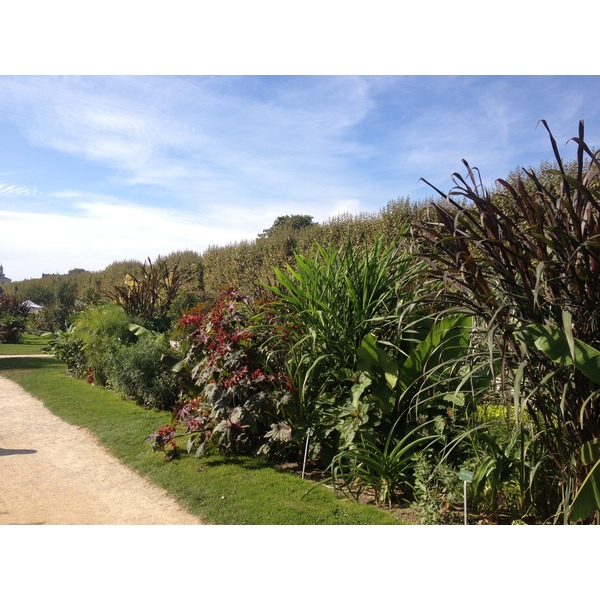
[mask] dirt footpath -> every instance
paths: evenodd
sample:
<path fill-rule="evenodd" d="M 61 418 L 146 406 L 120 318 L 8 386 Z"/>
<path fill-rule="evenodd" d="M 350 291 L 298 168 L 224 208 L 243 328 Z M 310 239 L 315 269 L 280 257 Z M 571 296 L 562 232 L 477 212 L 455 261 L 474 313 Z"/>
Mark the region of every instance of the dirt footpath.
<path fill-rule="evenodd" d="M 47 410 L 43 404 L 7 378 L 0 376 L 0 525 L 9 524 L 91 524 L 191 525 L 201 523 L 198 519 L 181 508 L 165 491 L 150 483 L 121 463 L 104 449 L 89 432 L 64 422 Z"/>

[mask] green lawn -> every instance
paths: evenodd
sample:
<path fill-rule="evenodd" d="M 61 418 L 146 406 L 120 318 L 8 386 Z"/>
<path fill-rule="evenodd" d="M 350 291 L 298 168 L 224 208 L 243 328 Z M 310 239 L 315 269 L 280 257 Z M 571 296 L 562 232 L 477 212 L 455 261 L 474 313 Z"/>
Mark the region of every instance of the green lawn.
<path fill-rule="evenodd" d="M 0 359 L 0 375 L 10 378 L 43 402 L 54 413 L 67 422 L 87 428 L 116 456 L 141 474 L 169 491 L 190 511 L 206 522 L 216 524 L 399 524 L 394 518 L 383 510 L 335 497 L 332 491 L 278 470 L 257 459 L 213 457 L 198 460 L 182 452 L 181 458 L 165 463 L 162 453 L 154 453 L 144 438 L 170 419 L 167 413 L 144 409 L 103 388 L 93 386 L 65 375 L 65 365 L 53 358 L 26 357 Z"/>
<path fill-rule="evenodd" d="M 0 344 L 0 355 L 32 354 L 39 354 L 43 353 L 43 349 L 47 347 L 52 337 L 42 337 L 38 335 L 25 333 L 23 337 L 22 343 L 16 344 Z"/>

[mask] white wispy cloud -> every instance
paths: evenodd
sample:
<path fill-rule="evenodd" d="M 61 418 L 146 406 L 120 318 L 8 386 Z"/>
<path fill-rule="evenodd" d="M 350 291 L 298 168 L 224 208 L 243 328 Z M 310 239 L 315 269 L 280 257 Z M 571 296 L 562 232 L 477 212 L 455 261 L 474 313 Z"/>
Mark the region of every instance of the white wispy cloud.
<path fill-rule="evenodd" d="M 32 143 L 101 163 L 115 169 L 114 177 L 127 184 L 154 186 L 193 198 L 217 200 L 215 190 L 231 191 L 230 202 L 242 204 L 245 198 L 258 196 L 268 189 L 266 201 L 290 196 L 289 182 L 302 181 L 306 191 L 310 181 L 321 199 L 330 191 L 335 195 L 335 187 L 330 180 L 344 163 L 363 150 L 356 141 L 343 139 L 365 116 L 373 105 L 367 81 L 360 78 L 315 78 L 296 80 L 285 86 L 275 79 L 267 79 L 265 91 L 253 94 L 251 81 L 217 77 L 196 82 L 174 78 L 116 78 L 108 83 L 102 79 L 45 79 L 41 82 L 34 78 L 12 80 L 5 84 L 5 106 L 26 131 Z M 245 88 L 236 94 L 233 87 L 236 82 Z"/>
<path fill-rule="evenodd" d="M 20 185 L 8 184 L 0 182 L 0 195 L 8 195 L 27 196 L 31 196 L 37 194 L 37 189 L 24 185 Z"/>
<path fill-rule="evenodd" d="M 35 213 L 16 210 L 0 210 L 0 221 L 3 225 L 2 246 L 3 258 L 8 276 L 12 277 L 8 270 L 19 274 L 19 278 L 33 278 L 41 276 L 42 271 L 64 273 L 76 266 L 90 270 L 100 270 L 116 260 L 133 259 L 142 260 L 168 254 L 176 250 L 190 249 L 202 252 L 209 245 L 225 245 L 241 239 L 253 238 L 248 230 L 234 229 L 225 224 L 221 227 L 205 225 L 201 219 L 180 211 L 103 201 L 79 200 L 73 204 L 72 214 L 66 215 L 55 212 Z"/>

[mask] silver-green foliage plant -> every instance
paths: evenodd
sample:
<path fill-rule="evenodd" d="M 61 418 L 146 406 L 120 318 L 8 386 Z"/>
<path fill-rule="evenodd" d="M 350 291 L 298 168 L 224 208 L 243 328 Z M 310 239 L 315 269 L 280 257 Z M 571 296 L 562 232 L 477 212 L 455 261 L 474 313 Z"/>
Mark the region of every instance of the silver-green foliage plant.
<path fill-rule="evenodd" d="M 137 341 L 133 343 L 122 344 L 115 348 L 115 352 L 107 356 L 105 368 L 110 387 L 123 395 L 132 399 L 148 408 L 171 409 L 178 399 L 179 394 L 178 375 L 172 371 L 169 361 L 163 360 L 173 352 L 165 335 L 134 325 L 129 327 L 136 333 Z"/>

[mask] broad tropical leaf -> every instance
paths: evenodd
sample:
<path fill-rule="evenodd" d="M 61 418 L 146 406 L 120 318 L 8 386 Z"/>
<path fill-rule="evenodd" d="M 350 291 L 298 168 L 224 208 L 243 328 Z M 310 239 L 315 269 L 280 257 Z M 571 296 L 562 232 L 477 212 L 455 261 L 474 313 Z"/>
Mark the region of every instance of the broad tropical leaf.
<path fill-rule="evenodd" d="M 578 491 L 571 506 L 570 515 L 571 520 L 576 521 L 584 520 L 592 515 L 596 510 L 600 510 L 600 437 L 583 445 L 581 449 L 581 460 L 585 464 L 596 462 Z"/>
<path fill-rule="evenodd" d="M 472 316 L 461 314 L 446 317 L 434 325 L 427 337 L 409 355 L 403 365 L 399 377 L 399 382 L 403 392 L 421 378 L 429 366 L 434 362 L 441 364 L 451 359 L 466 355 L 468 350 L 469 336 L 472 324 Z"/>
<path fill-rule="evenodd" d="M 573 365 L 588 377 L 593 382 L 600 384 L 600 351 L 575 338 L 570 338 L 557 328 L 539 324 L 528 324 L 519 329 L 526 344 L 545 353 L 554 361 L 561 364 Z"/>

